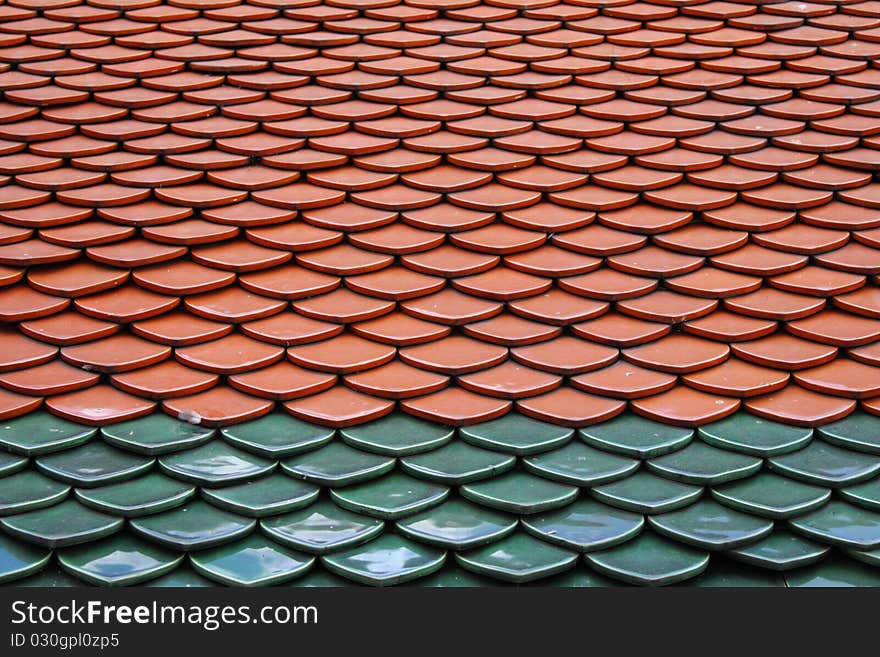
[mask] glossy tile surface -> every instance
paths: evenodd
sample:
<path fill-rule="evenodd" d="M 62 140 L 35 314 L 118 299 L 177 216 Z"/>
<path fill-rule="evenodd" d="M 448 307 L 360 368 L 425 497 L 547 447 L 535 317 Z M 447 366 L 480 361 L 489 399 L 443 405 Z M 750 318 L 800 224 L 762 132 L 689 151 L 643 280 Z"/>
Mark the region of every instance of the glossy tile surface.
<path fill-rule="evenodd" d="M 239 2 L 235 0 L 117 2 L 22 0 L 0 17 L 0 582 L 187 585 L 484 585 L 488 583 L 828 585 L 876 582 L 880 493 L 880 221 L 876 6 L 869 2 L 819 4 L 553 0 Z"/>

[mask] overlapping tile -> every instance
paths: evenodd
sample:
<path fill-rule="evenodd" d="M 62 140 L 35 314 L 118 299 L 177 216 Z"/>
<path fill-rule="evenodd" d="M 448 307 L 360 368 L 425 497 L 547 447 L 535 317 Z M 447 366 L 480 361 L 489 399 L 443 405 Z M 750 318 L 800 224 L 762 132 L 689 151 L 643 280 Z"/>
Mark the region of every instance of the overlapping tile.
<path fill-rule="evenodd" d="M 578 2 L 259 2 L 108 4 L 27 2 L 0 22 L 0 255 L 0 498 L 0 581 L 83 581 L 106 585 L 196 579 L 239 586 L 315 580 L 359 584 L 529 582 L 718 583 L 780 570 L 789 585 L 877 582 L 880 391 L 872 377 L 880 366 L 880 228 L 877 9 L 873 4 Z"/>

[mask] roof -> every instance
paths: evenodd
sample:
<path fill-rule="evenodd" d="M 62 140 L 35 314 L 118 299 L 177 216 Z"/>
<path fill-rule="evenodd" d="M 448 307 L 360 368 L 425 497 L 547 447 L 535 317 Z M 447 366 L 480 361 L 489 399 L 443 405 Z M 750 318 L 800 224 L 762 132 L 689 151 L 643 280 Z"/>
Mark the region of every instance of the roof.
<path fill-rule="evenodd" d="M 39 584 L 366 584 L 483 585 L 505 582 L 576 586 L 612 584 L 880 584 L 880 190 L 874 174 L 880 164 L 880 5 L 873 0 L 828 2 L 552 0 L 10 0 L 0 13 L 0 581 Z"/>

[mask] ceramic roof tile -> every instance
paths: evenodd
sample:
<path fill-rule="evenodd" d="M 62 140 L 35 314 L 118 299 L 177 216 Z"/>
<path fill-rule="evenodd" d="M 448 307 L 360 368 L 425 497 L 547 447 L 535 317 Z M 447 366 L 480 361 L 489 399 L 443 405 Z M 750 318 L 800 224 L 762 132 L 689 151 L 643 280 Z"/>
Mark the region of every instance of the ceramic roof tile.
<path fill-rule="evenodd" d="M 751 497 L 776 494 L 766 467 L 823 491 L 786 517 L 803 559 L 876 568 L 876 559 L 854 548 L 850 530 L 877 506 L 873 495 L 848 487 L 831 503 L 826 492 L 844 482 L 874 487 L 880 356 L 880 195 L 872 174 L 880 165 L 877 4 L 576 2 L 498 0 L 274 2 L 92 2 L 53 0 L 0 7 L 0 353 L 0 445 L 11 451 L 0 467 L 24 508 L 3 521 L 9 540 L 63 545 L 76 540 L 97 554 L 116 548 L 157 556 L 175 577 L 184 545 L 165 531 L 223 527 L 231 546 L 193 562 L 213 583 L 252 583 L 228 558 L 256 546 L 284 562 L 282 579 L 309 572 L 376 585 L 423 578 L 443 563 L 432 542 L 479 582 L 547 580 L 574 559 L 572 490 L 604 524 L 631 513 L 629 528 L 578 569 L 628 583 L 667 583 L 699 574 L 709 583 L 725 564 L 702 551 L 733 541 L 744 572 L 759 576 L 783 557 L 767 557 L 780 532 L 764 538 L 767 510 Z M 41 498 L 31 480 L 88 482 L 76 463 L 98 424 L 116 451 L 101 453 L 101 467 L 119 482 L 77 495 L 83 503 Z M 441 484 L 482 482 L 468 503 L 389 511 L 382 501 L 406 483 L 401 470 Z M 153 495 L 182 486 L 236 512 L 265 513 L 266 539 L 247 538 L 253 526 L 210 505 L 188 514 L 164 511 Z M 297 500 L 296 518 L 250 503 L 213 464 L 185 485 L 192 459 L 234 463 L 252 490 Z M 416 527 L 474 517 L 504 525 L 477 549 Z M 358 484 L 335 501 L 366 513 L 398 515 L 403 540 L 326 500 L 320 488 Z M 158 434 L 172 436 L 161 474 L 137 470 Z M 58 554 L 70 577 L 105 584 L 72 550 Z M 144 497 L 135 540 L 114 497 Z M 550 499 L 563 533 L 527 515 Z M 784 446 L 768 464 L 738 468 L 733 460 L 765 454 L 767 444 Z M 383 562 L 378 579 L 356 567 L 363 555 Z M 329 524 L 337 538 L 325 546 L 308 541 Z M 286 548 L 327 557 L 314 563 L 292 558 Z M 309 484 L 269 473 L 283 456 L 283 468 Z M 735 494 L 713 480 L 741 475 Z M 705 480 L 718 504 L 695 500 Z M 161 575 L 129 565 L 138 583 Z M 75 537 L 59 523 L 63 513 L 83 532 Z M 413 560 L 413 568 L 397 568 L 389 553 Z M 812 581 L 800 567 L 784 581 Z M 522 465 L 510 460 L 511 450 L 531 455 Z M 656 513 L 648 535 L 633 531 Z M 728 538 L 706 538 L 710 524 Z M 825 557 L 833 544 L 851 552 Z M 493 504 L 512 514 L 502 524 Z M 526 532 L 507 532 L 521 518 Z"/>

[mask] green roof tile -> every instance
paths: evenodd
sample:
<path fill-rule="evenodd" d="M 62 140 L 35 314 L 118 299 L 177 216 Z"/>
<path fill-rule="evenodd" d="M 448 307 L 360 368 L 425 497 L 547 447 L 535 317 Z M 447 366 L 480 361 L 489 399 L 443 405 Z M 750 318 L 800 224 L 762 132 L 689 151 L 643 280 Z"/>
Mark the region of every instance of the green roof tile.
<path fill-rule="evenodd" d="M 331 571 L 356 582 L 377 586 L 385 586 L 399 584 L 426 576 L 436 571 L 444 564 L 446 557 L 445 551 L 419 544 L 405 538 L 391 534 L 386 534 L 368 543 L 337 553 L 322 557 L 323 564 Z"/>
<path fill-rule="evenodd" d="M 523 464 L 526 469 L 540 476 L 557 481 L 578 486 L 590 487 L 624 478 L 637 470 L 641 464 L 638 460 L 607 453 L 580 443 L 574 442 L 552 451 L 523 459 Z"/>
<path fill-rule="evenodd" d="M 455 497 L 439 506 L 397 522 L 396 526 L 399 532 L 414 540 L 453 550 L 465 550 L 496 541 L 513 532 L 518 524 L 516 518 L 488 510 Z"/>
<path fill-rule="evenodd" d="M 383 521 L 347 511 L 328 501 L 320 501 L 308 507 L 291 513 L 260 520 L 261 531 L 276 541 L 297 549 L 316 554 L 322 554 L 346 548 L 365 542 L 381 534 L 384 527 Z"/>
<path fill-rule="evenodd" d="M 279 459 L 315 449 L 326 444 L 332 440 L 335 434 L 335 430 L 305 422 L 284 413 L 271 413 L 258 419 L 221 429 L 220 434 L 228 442 L 239 448 L 263 457 Z"/>
<path fill-rule="evenodd" d="M 275 468 L 276 462 L 253 455 L 220 442 L 214 442 L 183 452 L 161 457 L 158 462 L 162 470 L 172 477 L 201 485 L 210 486 L 223 485 L 244 480 L 256 478 L 266 474 Z"/>
<path fill-rule="evenodd" d="M 70 486 L 50 479 L 32 470 L 26 470 L 11 475 L 0 480 L 0 516 L 16 514 L 56 504 L 64 499 L 70 491 Z"/>
<path fill-rule="evenodd" d="M 0 422 L 0 446 L 18 454 L 35 456 L 68 449 L 87 441 L 97 433 L 97 428 L 89 427 L 62 419 L 41 410 L 30 414 L 13 419 Z"/>
<path fill-rule="evenodd" d="M 166 573 L 177 567 L 183 559 L 183 554 L 165 549 L 128 534 L 120 534 L 99 541 L 60 550 L 58 556 L 61 567 L 87 582 L 98 585 L 109 586 L 124 586 L 138 584 Z"/>
<path fill-rule="evenodd" d="M 557 483 L 523 472 L 515 471 L 490 480 L 462 486 L 460 490 L 463 496 L 476 503 L 512 513 L 531 514 L 567 505 L 577 497 L 579 491 L 576 487 Z"/>
<path fill-rule="evenodd" d="M 703 494 L 703 488 L 662 478 L 644 471 L 640 471 L 635 474 L 622 480 L 594 488 L 591 492 L 598 499 L 610 505 L 626 510 L 650 514 L 663 513 L 692 504 Z"/>
<path fill-rule="evenodd" d="M 533 419 L 514 412 L 509 413 L 498 419 L 460 429 L 460 434 L 463 439 L 476 446 L 495 451 L 519 455 L 531 455 L 554 449 L 568 442 L 574 436 L 574 430 Z"/>
<path fill-rule="evenodd" d="M 711 499 L 705 498 L 686 508 L 659 515 L 649 517 L 649 522 L 655 531 L 667 537 L 708 550 L 727 550 L 752 543 L 768 535 L 773 529 L 773 522 L 733 510 L 723 506 Z"/>
<path fill-rule="evenodd" d="M 161 413 L 155 413 L 144 417 L 107 426 L 101 428 L 101 434 L 105 441 L 119 448 L 141 454 L 154 455 L 168 453 L 188 449 L 210 440 L 216 434 L 213 429 L 199 426 L 178 420 Z"/>
<path fill-rule="evenodd" d="M 568 506 L 550 513 L 531 516 L 522 519 L 523 528 L 541 540 L 580 552 L 600 550 L 625 542 L 636 536 L 644 526 L 644 516 L 611 507 L 589 499 L 581 499 Z"/>
<path fill-rule="evenodd" d="M 869 479 L 880 473 L 880 457 L 854 452 L 827 444 L 820 441 L 815 441 L 807 447 L 794 453 L 772 458 L 768 462 L 771 468 L 787 476 L 820 486 L 837 487 L 849 486 Z"/>
<path fill-rule="evenodd" d="M 417 477 L 450 485 L 459 485 L 493 477 L 509 470 L 516 464 L 516 456 L 495 452 L 474 447 L 462 441 L 456 441 L 445 446 L 427 453 L 404 457 L 400 461 L 403 470 Z"/>
<path fill-rule="evenodd" d="M 173 510 L 131 521 L 130 526 L 135 532 L 148 539 L 170 548 L 186 551 L 204 549 L 230 542 L 250 533 L 256 525 L 256 521 L 212 507 L 204 502 L 196 500 Z"/>
<path fill-rule="evenodd" d="M 706 442 L 714 446 L 760 457 L 768 457 L 798 450 L 810 442 L 813 434 L 813 429 L 788 425 L 758 417 L 744 412 L 738 412 L 719 421 L 702 426 L 698 430 L 699 436 Z"/>
<path fill-rule="evenodd" d="M 297 456 L 282 462 L 282 467 L 289 475 L 306 480 L 319 485 L 332 487 L 345 486 L 379 477 L 394 468 L 395 459 L 359 451 L 339 442 L 334 442 L 320 449 Z"/>
<path fill-rule="evenodd" d="M 597 448 L 641 459 L 654 457 L 674 452 L 686 446 L 693 438 L 693 430 L 667 425 L 649 420 L 633 414 L 623 414 L 609 421 L 582 429 L 579 432 L 582 439 Z"/>
<path fill-rule="evenodd" d="M 253 535 L 239 541 L 189 555 L 192 566 L 199 572 L 209 578 L 231 586 L 265 586 L 279 584 L 303 574 L 314 564 L 316 557 L 299 553 L 270 541 L 260 535 Z"/>
<path fill-rule="evenodd" d="M 578 557 L 576 553 L 548 544 L 522 532 L 517 532 L 502 540 L 484 547 L 462 553 L 456 553 L 456 559 L 461 566 L 476 573 L 490 576 L 514 583 L 523 583 L 540 579 L 562 572 L 573 567 L 577 562 Z"/>
<path fill-rule="evenodd" d="M 152 472 L 136 479 L 89 489 L 76 489 L 75 495 L 84 505 L 105 513 L 132 518 L 160 512 L 182 505 L 196 494 L 196 487 L 190 484 L 178 481 L 156 472 Z"/>
<path fill-rule="evenodd" d="M 418 419 L 402 413 L 393 413 L 370 423 L 340 430 L 340 434 L 343 440 L 354 448 L 383 455 L 399 457 L 433 450 L 452 440 L 454 432 L 452 428 Z"/>
<path fill-rule="evenodd" d="M 683 581 L 698 575 L 708 566 L 710 556 L 707 552 L 664 539 L 651 532 L 643 532 L 640 536 L 619 546 L 600 552 L 588 553 L 585 557 L 591 566 L 613 578 L 632 584 L 657 586 L 671 584 Z"/>
<path fill-rule="evenodd" d="M 101 441 L 93 441 L 76 448 L 39 457 L 35 460 L 37 468 L 51 477 L 76 486 L 93 487 L 130 479 L 146 472 L 153 467 L 154 458 L 129 453 L 112 447 Z"/>

